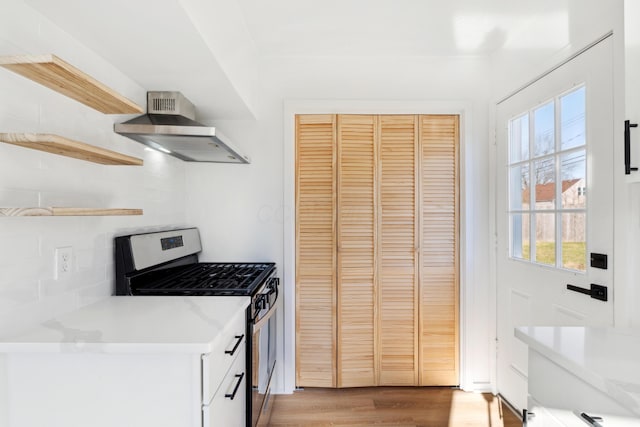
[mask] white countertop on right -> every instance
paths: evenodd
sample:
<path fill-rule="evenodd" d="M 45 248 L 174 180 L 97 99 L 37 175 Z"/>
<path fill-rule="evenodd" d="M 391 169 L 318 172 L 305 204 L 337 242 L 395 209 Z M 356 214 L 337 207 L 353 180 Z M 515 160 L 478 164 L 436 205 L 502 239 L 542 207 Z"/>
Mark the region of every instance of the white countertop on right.
<path fill-rule="evenodd" d="M 598 389 L 609 395 L 631 411 L 640 416 L 640 330 L 604 327 L 548 327 L 536 326 L 515 328 L 515 335 L 530 347 Z"/>

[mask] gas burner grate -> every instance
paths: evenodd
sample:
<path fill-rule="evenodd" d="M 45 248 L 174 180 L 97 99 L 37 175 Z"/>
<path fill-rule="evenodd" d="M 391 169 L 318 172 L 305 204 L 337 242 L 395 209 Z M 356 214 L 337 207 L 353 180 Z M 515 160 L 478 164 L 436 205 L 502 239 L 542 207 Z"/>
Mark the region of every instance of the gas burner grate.
<path fill-rule="evenodd" d="M 163 278 L 156 277 L 150 281 L 135 287 L 138 294 L 170 295 L 251 295 L 255 288 L 260 285 L 275 267 L 275 263 L 198 263 L 182 267 L 175 270 L 168 270 Z"/>

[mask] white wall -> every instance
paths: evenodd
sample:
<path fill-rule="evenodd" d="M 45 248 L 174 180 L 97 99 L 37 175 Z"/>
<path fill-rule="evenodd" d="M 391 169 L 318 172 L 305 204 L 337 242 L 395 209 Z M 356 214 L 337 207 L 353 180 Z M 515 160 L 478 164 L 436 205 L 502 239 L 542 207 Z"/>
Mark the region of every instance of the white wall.
<path fill-rule="evenodd" d="M 184 163 L 159 153 L 145 151 L 142 145 L 112 133 L 113 123 L 124 117 L 107 116 L 5 69 L 0 68 L 0 132 L 31 132 L 52 133 L 145 159 L 144 167 L 106 166 L 0 143 L 0 207 L 57 206 L 144 208 L 144 216 L 108 217 L 46 217 L 0 218 L 0 334 L 6 335 L 114 294 L 113 235 L 185 222 L 183 206 L 185 178 Z M 145 91 L 85 47 L 18 0 L 3 0 L 0 4 L 0 55 L 54 53 L 107 85 L 139 103 L 144 102 Z M 67 280 L 54 281 L 54 249 L 67 246 L 73 247 L 73 271 Z M 0 359 L 0 425 L 5 425 L 3 405 L 7 390 Z"/>
<path fill-rule="evenodd" d="M 218 127 L 246 150 L 253 159 L 251 166 L 189 164 L 187 168 L 188 207 L 187 221 L 201 228 L 204 250 L 203 259 L 266 259 L 276 261 L 284 281 L 284 306 L 281 312 L 281 340 L 277 392 L 291 392 L 294 385 L 294 302 L 292 226 L 293 210 L 293 146 L 291 117 L 284 114 L 285 102 L 291 114 L 297 105 L 318 105 L 337 112 L 422 112 L 418 108 L 432 112 L 464 112 L 465 133 L 463 144 L 463 199 L 466 240 L 463 247 L 466 266 L 463 270 L 466 338 L 463 344 L 464 360 L 463 384 L 466 388 L 489 390 L 493 373 L 493 299 L 489 292 L 488 271 L 488 99 L 488 62 L 480 58 L 451 59 L 407 58 L 333 58 L 311 59 L 270 58 L 262 61 L 257 122 L 218 122 Z"/>

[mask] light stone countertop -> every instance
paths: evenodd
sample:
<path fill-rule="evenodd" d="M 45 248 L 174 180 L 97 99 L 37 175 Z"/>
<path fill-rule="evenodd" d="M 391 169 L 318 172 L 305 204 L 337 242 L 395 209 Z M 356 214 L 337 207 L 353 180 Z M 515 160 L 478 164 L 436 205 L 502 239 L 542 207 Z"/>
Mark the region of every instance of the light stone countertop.
<path fill-rule="evenodd" d="M 244 312 L 250 301 L 250 297 L 237 296 L 200 296 L 184 297 L 162 296 L 113 296 L 58 317 L 14 336 L 0 337 L 0 353 L 31 353 L 40 352 L 63 353 L 148 353 L 210 353 L 221 337 L 221 333 L 234 317 Z"/>
<path fill-rule="evenodd" d="M 520 327 L 515 329 L 515 336 L 530 347 L 594 387 L 609 395 L 636 415 L 640 416 L 640 330 L 605 327 Z"/>

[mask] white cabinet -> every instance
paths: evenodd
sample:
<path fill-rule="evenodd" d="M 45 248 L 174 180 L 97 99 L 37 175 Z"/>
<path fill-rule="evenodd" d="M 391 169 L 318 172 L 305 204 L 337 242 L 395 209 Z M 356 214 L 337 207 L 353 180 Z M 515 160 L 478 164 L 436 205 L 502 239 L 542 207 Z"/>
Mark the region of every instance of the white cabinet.
<path fill-rule="evenodd" d="M 239 313 L 229 324 L 222 333 L 221 343 L 224 343 L 224 346 L 211 352 L 202 356 L 203 396 L 202 404 L 208 404 L 211 400 L 214 394 L 221 385 L 225 376 L 234 362 L 241 351 L 244 359 L 246 343 L 245 330 L 246 323 L 244 313 Z"/>
<path fill-rule="evenodd" d="M 9 427 L 45 426 L 50 427 L 101 427 L 124 426 L 184 427 L 202 427 L 200 355 L 144 353 L 140 354 L 54 353 L 33 353 L 29 354 L 11 353 L 7 357 Z"/>
<path fill-rule="evenodd" d="M 556 427 L 583 427 L 587 424 L 579 417 L 582 413 L 602 419 L 601 424 L 605 427 L 640 427 L 640 419 L 605 392 L 597 389 L 569 371 L 556 364 L 548 358 L 534 350 L 529 349 L 529 356 L 528 411 L 534 414 L 529 420 L 526 426 Z"/>
<path fill-rule="evenodd" d="M 528 427 L 581 427 L 585 426 L 576 416 L 569 411 L 564 411 L 546 407 L 529 396 L 528 403 L 528 411 L 529 413 L 527 422 L 522 424 Z"/>
<path fill-rule="evenodd" d="M 165 427 L 241 427 L 245 425 L 247 384 L 246 363 L 245 310 L 249 300 L 242 302 L 232 297 L 114 297 L 109 301 L 97 304 L 51 322 L 24 335 L 0 341 L 0 350 L 6 361 L 6 384 L 0 384 L 0 388 L 6 390 L 9 427 L 85 427 L 142 426 Z"/>
<path fill-rule="evenodd" d="M 640 362 L 637 358 L 639 342 L 637 332 L 619 331 L 612 328 L 558 327 L 530 327 L 517 329 L 516 336 L 528 345 L 528 396 L 527 409 L 531 414 L 523 425 L 530 427 L 583 427 L 588 424 L 580 414 L 601 418 L 596 421 L 604 427 L 640 427 L 640 388 L 637 384 Z"/>
<path fill-rule="evenodd" d="M 244 345 L 232 365 L 220 383 L 220 385 L 208 404 L 203 405 L 203 427 L 241 427 L 245 425 L 246 407 L 246 383 L 248 380 L 246 373 L 246 366 L 245 349 Z"/>
<path fill-rule="evenodd" d="M 229 326 L 225 331 L 223 341 L 227 343 L 226 347 L 217 349 L 211 353 L 202 356 L 202 378 L 203 390 L 202 395 L 203 427 L 241 427 L 245 425 L 246 415 L 247 382 L 246 359 L 245 317 L 243 312 L 230 322 Z"/>

